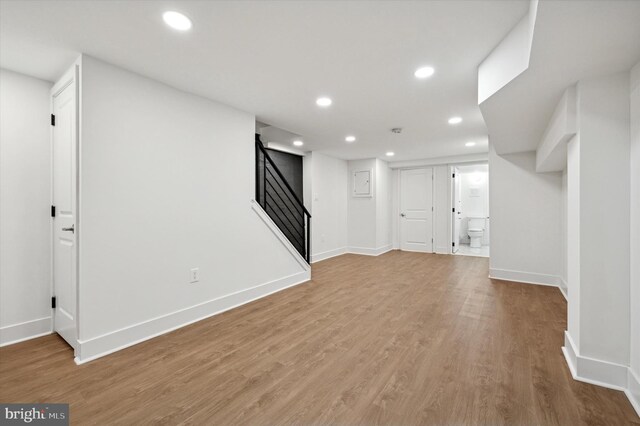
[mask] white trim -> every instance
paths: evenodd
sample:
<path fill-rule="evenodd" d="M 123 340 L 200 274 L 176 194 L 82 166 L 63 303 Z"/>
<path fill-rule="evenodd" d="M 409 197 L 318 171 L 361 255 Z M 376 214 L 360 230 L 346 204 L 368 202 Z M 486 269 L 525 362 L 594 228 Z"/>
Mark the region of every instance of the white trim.
<path fill-rule="evenodd" d="M 557 287 L 559 286 L 560 277 L 552 275 L 518 271 L 499 269 L 491 268 L 489 271 L 489 278 L 516 282 L 529 284 L 533 284 Z"/>
<path fill-rule="evenodd" d="M 565 344 L 562 349 L 564 355 L 573 378 L 575 380 L 624 392 L 633 407 L 640 417 L 640 380 L 628 366 L 587 357 L 580 355 L 568 331 L 565 331 Z"/>
<path fill-rule="evenodd" d="M 628 368 L 628 380 L 627 389 L 625 389 L 625 393 L 639 417 L 640 415 L 640 378 L 635 374 L 631 368 Z"/>
<path fill-rule="evenodd" d="M 311 259 L 311 263 L 315 263 L 324 260 L 347 253 L 347 247 L 342 247 L 336 249 L 330 250 L 323 252 L 315 254 L 312 254 Z"/>
<path fill-rule="evenodd" d="M 451 247 L 449 246 L 441 247 L 437 247 L 436 245 L 434 253 L 439 254 L 452 254 L 451 251 Z"/>
<path fill-rule="evenodd" d="M 387 252 L 393 250 L 392 243 L 384 246 L 377 248 L 353 247 L 351 246 L 347 248 L 347 253 L 354 254 L 373 256 L 378 256 Z"/>
<path fill-rule="evenodd" d="M 75 359 L 76 364 L 82 364 L 153 338 L 210 317 L 243 305 L 293 286 L 309 281 L 311 277 L 310 271 L 305 271 L 279 279 L 186 308 L 86 340 L 79 341 L 78 354 Z"/>
<path fill-rule="evenodd" d="M 28 340 L 50 334 L 52 333 L 52 316 L 42 318 L 23 322 L 6 326 L 0 328 L 0 347 L 6 346 Z"/>
<path fill-rule="evenodd" d="M 292 245 L 288 238 L 284 235 L 280 229 L 273 221 L 259 204 L 255 200 L 251 200 L 251 207 L 258 215 L 272 232 L 280 241 L 283 245 L 295 258 L 298 262 L 306 271 L 310 271 L 310 265 L 306 261 L 300 254 L 296 248 Z"/>
<path fill-rule="evenodd" d="M 559 277 L 559 282 L 558 286 L 562 294 L 566 301 L 568 301 L 568 286 L 565 280 L 561 277 Z"/>

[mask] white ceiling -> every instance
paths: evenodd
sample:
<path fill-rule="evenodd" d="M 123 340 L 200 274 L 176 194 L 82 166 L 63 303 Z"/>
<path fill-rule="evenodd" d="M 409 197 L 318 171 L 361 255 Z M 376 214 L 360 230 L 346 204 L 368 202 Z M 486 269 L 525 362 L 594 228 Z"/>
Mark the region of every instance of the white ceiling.
<path fill-rule="evenodd" d="M 535 150 L 540 142 L 555 108 L 566 88 L 583 79 L 621 72 L 628 72 L 640 59 L 640 1 L 540 1 L 538 6 L 529 65 L 528 69 L 480 105 L 488 127 L 492 144 L 498 153 L 502 154 Z"/>
<path fill-rule="evenodd" d="M 393 1 L 381 2 L 329 1 L 322 2 L 268 1 L 0 1 L 0 66 L 48 80 L 55 80 L 80 52 L 85 53 L 177 87 L 253 113 L 258 120 L 304 136 L 305 148 L 349 159 L 373 157 L 384 158 L 385 151 L 395 150 L 394 161 L 487 152 L 487 131 L 477 104 L 477 66 L 528 10 L 528 1 Z M 180 10 L 192 18 L 195 27 L 189 33 L 178 33 L 165 26 L 160 15 L 166 10 Z M 433 65 L 437 73 L 429 80 L 417 80 L 412 74 L 421 65 Z M 318 96 L 329 96 L 335 101 L 329 109 L 319 109 L 314 102 Z M 465 121 L 456 127 L 447 124 L 448 117 L 459 114 Z M 346 144 L 343 138 L 349 133 L 358 137 L 357 143 Z M 403 127 L 402 135 L 391 134 L 391 127 Z M 463 146 L 469 140 L 479 142 L 473 148 Z"/>

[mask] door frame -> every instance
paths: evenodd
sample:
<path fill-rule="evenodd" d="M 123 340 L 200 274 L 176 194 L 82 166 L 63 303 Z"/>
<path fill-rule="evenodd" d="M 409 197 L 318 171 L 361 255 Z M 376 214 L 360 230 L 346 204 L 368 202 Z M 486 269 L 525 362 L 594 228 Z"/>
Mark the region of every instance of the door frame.
<path fill-rule="evenodd" d="M 50 106 L 50 113 L 54 115 L 54 98 L 70 85 L 75 83 L 75 116 L 76 120 L 75 125 L 75 149 L 76 153 L 74 165 L 76 169 L 75 178 L 75 253 L 76 261 L 74 270 L 75 278 L 76 305 L 75 310 L 75 345 L 72 345 L 74 352 L 74 356 L 78 356 L 79 346 L 79 290 L 80 284 L 79 263 L 80 228 L 80 135 L 80 58 L 58 79 L 51 89 L 49 98 Z M 54 263 L 55 233 L 53 216 L 51 217 L 50 224 L 50 295 L 51 301 L 55 296 L 54 269 Z M 54 131 L 53 126 L 50 126 L 50 206 L 54 205 L 53 195 L 54 191 Z M 51 328 L 53 334 L 56 329 L 55 320 L 55 310 L 51 306 Z"/>
<path fill-rule="evenodd" d="M 491 172 L 488 159 L 486 160 L 482 160 L 458 163 L 448 163 L 449 169 L 449 176 L 448 174 L 450 192 L 449 195 L 449 203 L 450 207 L 453 207 L 454 197 L 454 193 L 455 189 L 454 187 L 455 183 L 452 177 L 455 170 L 459 167 L 478 165 L 488 165 L 488 176 L 490 176 Z M 449 220 L 449 234 L 453 240 L 454 220 L 452 213 Z M 490 194 L 490 184 L 491 183 L 487 182 L 487 189 Z M 451 248 L 450 254 L 454 255 L 456 254 L 453 250 L 453 246 Z M 491 234 L 489 234 L 489 245 L 491 245 L 490 241 L 491 237 Z M 490 209 L 490 203 L 489 205 L 489 211 Z"/>
<path fill-rule="evenodd" d="M 457 245 L 453 245 L 457 242 L 454 240 L 455 234 L 455 230 L 458 211 L 458 206 L 455 205 L 456 198 L 455 197 L 456 185 L 456 181 L 454 177 L 456 173 L 458 168 L 458 164 L 449 165 L 449 176 L 448 176 L 450 184 L 449 204 L 452 209 L 449 222 L 450 226 L 449 232 L 451 236 L 451 240 L 450 254 L 454 254 L 458 251 L 459 247 L 459 231 L 457 236 L 458 240 Z"/>
<path fill-rule="evenodd" d="M 427 166 L 413 167 L 399 168 L 397 178 L 397 188 L 398 200 L 396 216 L 396 221 L 398 240 L 398 249 L 402 251 L 411 251 L 402 249 L 402 241 L 403 241 L 401 217 L 402 209 L 402 173 L 403 171 L 431 169 L 431 185 L 432 197 L 431 208 L 432 206 L 431 233 L 432 238 L 431 245 L 431 251 L 426 253 L 435 253 L 435 223 L 434 219 L 435 215 L 434 196 L 433 198 L 434 190 L 434 166 L 429 165 Z"/>

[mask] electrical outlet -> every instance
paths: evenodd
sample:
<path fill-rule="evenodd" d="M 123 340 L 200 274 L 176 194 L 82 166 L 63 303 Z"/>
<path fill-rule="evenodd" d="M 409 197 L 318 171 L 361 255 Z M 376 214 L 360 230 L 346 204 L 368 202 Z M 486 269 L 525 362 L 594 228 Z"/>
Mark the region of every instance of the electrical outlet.
<path fill-rule="evenodd" d="M 200 276 L 199 272 L 199 268 L 192 268 L 190 271 L 190 283 L 194 283 L 199 281 L 199 276 Z"/>

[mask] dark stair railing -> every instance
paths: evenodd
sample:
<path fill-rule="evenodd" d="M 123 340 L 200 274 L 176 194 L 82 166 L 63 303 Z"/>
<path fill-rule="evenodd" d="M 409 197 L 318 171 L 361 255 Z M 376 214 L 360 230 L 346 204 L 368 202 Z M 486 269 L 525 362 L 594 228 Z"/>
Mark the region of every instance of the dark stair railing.
<path fill-rule="evenodd" d="M 267 152 L 259 138 L 256 134 L 255 148 L 256 162 L 255 178 L 256 182 L 256 200 L 305 260 L 310 264 L 310 252 L 311 218 L 310 214 Z"/>

